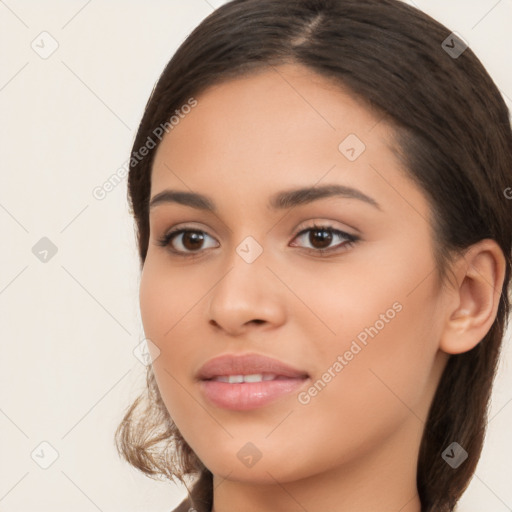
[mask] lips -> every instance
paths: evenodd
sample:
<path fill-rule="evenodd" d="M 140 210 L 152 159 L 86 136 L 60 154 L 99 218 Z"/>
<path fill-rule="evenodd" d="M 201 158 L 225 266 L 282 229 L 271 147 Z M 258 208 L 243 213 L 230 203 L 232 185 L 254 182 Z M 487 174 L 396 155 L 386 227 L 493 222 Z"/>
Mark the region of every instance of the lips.
<path fill-rule="evenodd" d="M 226 354 L 209 360 L 200 369 L 197 375 L 198 380 L 211 380 L 218 377 L 239 376 L 250 376 L 262 374 L 265 381 L 265 376 L 271 376 L 277 379 L 287 378 L 292 379 L 298 379 L 310 377 L 307 372 L 293 367 L 277 359 L 257 354 L 250 354 L 236 355 Z"/>
<path fill-rule="evenodd" d="M 201 368 L 196 376 L 199 382 L 199 388 L 205 399 L 213 406 L 234 411 L 246 411 L 263 407 L 271 404 L 282 398 L 289 397 L 295 391 L 306 385 L 309 380 L 308 373 L 293 367 L 279 360 L 256 354 L 232 355 L 227 354 L 210 360 Z"/>

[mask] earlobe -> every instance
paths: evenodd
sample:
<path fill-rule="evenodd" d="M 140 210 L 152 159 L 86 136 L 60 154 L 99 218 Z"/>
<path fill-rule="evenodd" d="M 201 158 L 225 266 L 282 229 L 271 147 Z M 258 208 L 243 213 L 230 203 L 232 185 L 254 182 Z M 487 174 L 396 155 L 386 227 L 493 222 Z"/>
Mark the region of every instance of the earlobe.
<path fill-rule="evenodd" d="M 457 264 L 455 272 L 457 279 L 457 288 L 454 292 L 454 299 L 450 305 L 450 310 L 446 312 L 446 320 L 440 342 L 440 349 L 449 354 L 459 354 L 473 349 L 486 335 L 489 331 L 496 318 L 504 281 L 506 262 L 503 252 L 495 240 L 485 239 L 471 246 Z"/>

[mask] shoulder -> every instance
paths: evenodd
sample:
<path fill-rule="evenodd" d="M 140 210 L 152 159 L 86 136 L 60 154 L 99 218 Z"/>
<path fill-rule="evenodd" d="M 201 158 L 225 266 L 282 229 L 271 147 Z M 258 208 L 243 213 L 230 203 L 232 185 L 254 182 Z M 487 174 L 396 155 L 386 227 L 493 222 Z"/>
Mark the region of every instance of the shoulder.
<path fill-rule="evenodd" d="M 188 496 L 175 508 L 171 512 L 211 512 L 213 501 L 213 480 L 210 472 L 203 472 L 194 484 Z"/>
<path fill-rule="evenodd" d="M 190 500 L 191 499 L 187 497 L 175 508 L 171 511 L 169 512 L 194 512 L 194 509 Z"/>

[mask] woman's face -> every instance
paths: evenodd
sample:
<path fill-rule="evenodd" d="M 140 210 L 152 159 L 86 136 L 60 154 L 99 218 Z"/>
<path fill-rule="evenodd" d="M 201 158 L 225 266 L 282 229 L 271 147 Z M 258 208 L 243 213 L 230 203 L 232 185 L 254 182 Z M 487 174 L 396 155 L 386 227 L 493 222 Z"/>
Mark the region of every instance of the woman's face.
<path fill-rule="evenodd" d="M 354 99 L 306 68 L 288 65 L 212 87 L 196 98 L 197 106 L 185 108 L 157 150 L 152 171 L 151 199 L 166 190 L 206 196 L 215 210 L 207 210 L 199 200 L 184 205 L 183 196 L 155 201 L 150 211 L 150 241 L 140 283 L 140 304 L 145 335 L 161 351 L 152 366 L 166 407 L 188 444 L 214 474 L 255 482 L 291 481 L 336 469 L 342 472 L 356 463 L 399 460 L 415 473 L 417 454 L 429 405 L 448 356 L 439 350 L 444 294 L 437 282 L 428 222 L 429 210 L 425 195 L 407 178 L 392 148 L 391 128 Z M 197 377 L 204 363 L 219 355 L 266 355 L 300 371 L 294 378 L 275 368 L 233 366 L 233 375 L 274 373 L 278 380 L 255 382 L 204 382 Z M 158 242 L 174 228 L 192 231 L 175 235 L 165 247 Z M 350 187 L 351 193 L 329 193 L 325 187 Z M 288 195 L 293 190 L 313 188 L 311 192 Z M 227 373 L 220 368 L 212 369 L 213 376 Z"/>

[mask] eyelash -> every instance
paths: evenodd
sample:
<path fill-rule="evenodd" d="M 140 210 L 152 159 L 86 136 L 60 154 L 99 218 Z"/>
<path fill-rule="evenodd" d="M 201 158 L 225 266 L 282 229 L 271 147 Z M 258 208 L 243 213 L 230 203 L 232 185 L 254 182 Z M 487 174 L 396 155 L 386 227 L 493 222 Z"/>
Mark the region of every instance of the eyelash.
<path fill-rule="evenodd" d="M 360 237 L 345 232 L 334 228 L 331 226 L 320 226 L 315 224 L 304 229 L 295 235 L 294 240 L 299 237 L 311 231 L 326 231 L 333 234 L 338 235 L 346 239 L 345 242 L 336 246 L 326 249 L 305 248 L 307 251 L 322 255 L 324 254 L 343 251 L 349 249 L 359 241 Z M 174 238 L 181 234 L 192 232 L 209 235 L 204 231 L 187 227 L 183 227 L 174 230 L 167 233 L 157 241 L 158 245 L 162 247 L 168 247 L 171 253 L 181 257 L 190 258 L 197 257 L 202 252 L 201 250 L 188 252 L 178 251 L 176 249 L 172 249 L 171 243 Z"/>

